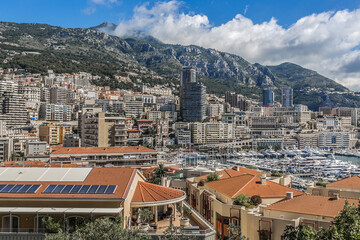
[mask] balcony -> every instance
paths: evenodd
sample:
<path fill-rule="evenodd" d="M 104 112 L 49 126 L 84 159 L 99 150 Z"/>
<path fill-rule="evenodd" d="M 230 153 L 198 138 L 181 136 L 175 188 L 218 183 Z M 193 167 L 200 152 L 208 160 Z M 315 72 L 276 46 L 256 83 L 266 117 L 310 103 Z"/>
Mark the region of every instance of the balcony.
<path fill-rule="evenodd" d="M 182 204 L 192 210 L 192 214 L 189 217 L 190 221 L 188 226 L 182 228 L 180 222 L 181 217 L 181 213 L 174 209 L 175 217 L 171 215 L 162 214 L 162 216 L 158 216 L 157 221 L 150 222 L 150 229 L 146 232 L 154 239 L 162 239 L 166 231 L 171 225 L 175 227 L 179 228 L 179 234 L 191 237 L 196 239 L 203 240 L 215 240 L 216 233 L 212 225 L 200 215 L 200 214 L 184 201 Z M 158 213 L 155 213 L 156 218 Z M 174 207 L 174 205 L 171 206 Z"/>

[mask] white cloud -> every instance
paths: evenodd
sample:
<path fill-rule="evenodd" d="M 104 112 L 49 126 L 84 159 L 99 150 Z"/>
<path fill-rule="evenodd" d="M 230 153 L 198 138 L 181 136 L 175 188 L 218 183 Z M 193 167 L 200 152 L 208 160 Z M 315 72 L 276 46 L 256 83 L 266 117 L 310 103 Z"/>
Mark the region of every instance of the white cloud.
<path fill-rule="evenodd" d="M 133 16 L 130 20 L 120 22 L 114 33 L 120 36 L 129 35 L 138 30 L 142 30 L 166 43 L 180 44 L 187 45 L 192 44 L 237 54 L 252 62 L 258 62 L 262 64 L 275 65 L 286 61 L 295 63 L 317 71 L 326 76 L 334 79 L 348 87 L 355 90 L 360 90 L 360 9 L 352 11 L 345 10 L 334 12 L 325 12 L 303 17 L 287 29 L 278 24 L 275 18 L 259 24 L 255 24 L 249 19 L 239 13 L 230 21 L 218 26 L 212 26 L 207 16 L 199 14 L 189 14 L 179 11 L 182 2 L 174 0 L 167 2 L 158 2 L 152 8 L 145 4 L 135 7 Z"/>
<path fill-rule="evenodd" d="M 116 0 L 91 0 L 92 3 L 99 4 L 103 5 L 108 4 L 116 3 L 118 1 Z"/>
<path fill-rule="evenodd" d="M 94 7 L 90 7 L 83 9 L 80 11 L 86 15 L 91 15 L 96 12 L 96 8 Z"/>

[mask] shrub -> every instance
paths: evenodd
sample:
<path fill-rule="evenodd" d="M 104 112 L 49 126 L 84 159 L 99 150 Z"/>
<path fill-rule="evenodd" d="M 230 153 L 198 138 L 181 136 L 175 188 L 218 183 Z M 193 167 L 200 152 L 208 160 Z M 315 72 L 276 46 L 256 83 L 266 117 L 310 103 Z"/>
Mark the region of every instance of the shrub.
<path fill-rule="evenodd" d="M 215 173 L 210 173 L 207 177 L 207 181 L 209 181 L 207 182 L 216 181 L 220 179 L 220 175 L 218 173 L 214 172 Z"/>
<path fill-rule="evenodd" d="M 258 167 L 250 165 L 248 166 L 246 166 L 246 168 L 256 170 L 258 170 Z"/>
<path fill-rule="evenodd" d="M 204 186 L 205 181 L 203 180 L 201 180 L 198 184 L 198 186 Z"/>
<path fill-rule="evenodd" d="M 241 194 L 239 195 L 234 199 L 233 204 L 236 205 L 245 206 L 245 204 L 249 204 L 250 200 L 250 199 L 247 195 Z"/>
<path fill-rule="evenodd" d="M 257 206 L 261 204 L 262 202 L 262 200 L 260 196 L 258 195 L 253 195 L 250 199 L 250 203 L 253 205 Z"/>
<path fill-rule="evenodd" d="M 274 172 L 270 174 L 272 175 L 270 176 L 275 177 L 282 177 L 282 174 L 278 172 Z"/>

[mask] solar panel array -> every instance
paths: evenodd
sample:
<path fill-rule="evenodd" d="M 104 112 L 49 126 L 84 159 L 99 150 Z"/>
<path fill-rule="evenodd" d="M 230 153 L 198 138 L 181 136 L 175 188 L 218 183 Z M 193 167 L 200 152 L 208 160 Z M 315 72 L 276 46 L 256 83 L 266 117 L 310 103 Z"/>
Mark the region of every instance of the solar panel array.
<path fill-rule="evenodd" d="M 43 192 L 43 193 L 50 194 L 113 194 L 116 188 L 116 185 L 67 185 L 59 184 L 61 185 L 56 185 L 52 184 L 54 185 L 49 185 Z"/>
<path fill-rule="evenodd" d="M 36 191 L 40 186 L 40 184 L 0 184 L 0 193 L 35 193 Z"/>

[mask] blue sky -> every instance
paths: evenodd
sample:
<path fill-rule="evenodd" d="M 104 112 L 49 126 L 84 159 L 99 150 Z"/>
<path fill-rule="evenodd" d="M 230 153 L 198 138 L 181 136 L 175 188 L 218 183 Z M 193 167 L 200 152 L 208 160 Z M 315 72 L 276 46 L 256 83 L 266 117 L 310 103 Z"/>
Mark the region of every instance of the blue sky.
<path fill-rule="evenodd" d="M 351 89 L 360 91 L 360 0 L 204 0 L 166 0 L 162 1 L 106 0 L 0 0 L 0 21 L 45 23 L 65 27 L 89 27 L 98 25 L 105 21 L 119 24 L 115 30 L 105 29 L 108 33 L 122 37 L 132 35 L 142 31 L 168 44 L 196 45 L 236 54 L 253 63 L 257 62 L 266 65 L 275 65 L 284 62 L 291 62 L 316 71 L 343 84 Z"/>
<path fill-rule="evenodd" d="M 134 7 L 149 2 L 150 6 L 158 1 L 110 0 L 0 0 L 0 21 L 27 22 L 37 22 L 66 27 L 89 27 L 97 25 L 105 21 L 116 23 L 131 18 Z M 210 23 L 216 26 L 225 23 L 230 20 L 237 14 L 242 14 L 249 18 L 255 23 L 260 23 L 265 21 L 269 21 L 271 17 L 275 17 L 280 25 L 287 27 L 296 22 L 300 18 L 315 13 L 347 9 L 352 10 L 360 7 L 360 2 L 356 0 L 255 0 L 196 0 L 192 1 L 184 1 L 181 10 L 187 13 L 203 14 L 208 16 Z"/>

